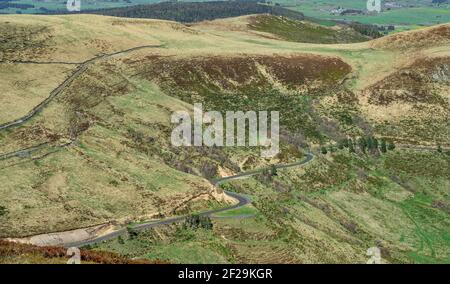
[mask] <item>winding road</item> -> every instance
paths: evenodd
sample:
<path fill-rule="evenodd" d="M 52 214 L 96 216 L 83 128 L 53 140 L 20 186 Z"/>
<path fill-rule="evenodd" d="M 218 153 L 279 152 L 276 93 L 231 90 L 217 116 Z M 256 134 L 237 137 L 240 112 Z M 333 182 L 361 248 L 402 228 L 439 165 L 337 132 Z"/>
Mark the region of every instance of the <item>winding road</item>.
<path fill-rule="evenodd" d="M 247 197 L 234 192 L 227 191 L 223 192 L 228 196 L 238 200 L 237 204 L 219 209 L 211 210 L 199 213 L 200 216 L 206 216 L 214 218 L 212 215 L 219 213 L 228 211 L 242 207 L 250 203 L 252 201 Z M 72 243 L 64 244 L 64 247 L 79 247 L 89 245 L 112 239 L 128 232 L 126 227 L 105 235 L 95 238 Z M 138 231 L 179 222 L 185 220 L 188 216 L 179 216 L 181 217 L 176 217 L 152 221 L 139 224 L 132 227 L 133 230 Z M 261 173 L 268 168 L 259 169 L 237 174 L 237 175 L 226 177 L 211 181 L 213 185 L 217 186 L 222 183 L 233 180 L 249 178 L 250 177 Z M 278 169 L 283 169 L 302 166 L 308 163 L 314 159 L 314 155 L 311 153 L 306 153 L 304 159 L 300 161 L 288 164 L 284 164 L 274 165 Z M 402 148 L 407 148 L 415 150 L 431 150 L 431 147 L 415 147 L 412 145 L 402 145 Z M 219 217 L 222 218 L 234 218 L 232 217 Z M 242 217 L 251 217 L 247 215 Z"/>
<path fill-rule="evenodd" d="M 226 191 L 224 193 L 228 196 L 237 200 L 239 202 L 230 206 L 218 209 L 210 210 L 199 213 L 198 215 L 202 216 L 215 217 L 211 215 L 228 211 L 242 207 L 250 203 L 252 201 L 247 197 L 234 192 Z M 127 227 L 124 227 L 108 234 L 91 239 L 84 240 L 77 242 L 63 244 L 64 247 L 80 247 L 97 243 L 111 239 L 127 233 Z M 135 225 L 131 228 L 135 231 L 141 231 L 147 229 L 179 222 L 183 221 L 189 216 L 181 216 L 177 217 L 151 221 Z M 260 169 L 242 173 L 233 176 L 225 177 L 210 182 L 216 186 L 228 181 L 247 178 L 263 172 L 266 168 Z M 310 162 L 315 157 L 308 152 L 303 160 L 289 164 L 282 164 L 274 166 L 278 169 L 282 169 L 302 166 Z"/>

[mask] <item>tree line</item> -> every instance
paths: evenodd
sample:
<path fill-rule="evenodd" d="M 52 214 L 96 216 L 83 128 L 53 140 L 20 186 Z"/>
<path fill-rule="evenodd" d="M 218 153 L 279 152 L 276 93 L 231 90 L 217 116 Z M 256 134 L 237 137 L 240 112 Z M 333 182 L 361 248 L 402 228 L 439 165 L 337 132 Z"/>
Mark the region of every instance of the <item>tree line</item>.
<path fill-rule="evenodd" d="M 383 34 L 379 32 L 380 28 L 376 25 L 364 24 L 357 22 L 352 22 L 348 25 L 356 31 L 362 34 L 372 38 L 378 38 L 383 36 Z"/>
<path fill-rule="evenodd" d="M 342 150 L 347 149 L 351 153 L 356 153 L 357 151 L 365 154 L 370 153 L 376 154 L 377 153 L 385 153 L 393 150 L 396 148 L 395 143 L 391 140 L 382 139 L 378 139 L 372 136 L 367 137 L 353 138 L 346 138 L 342 139 L 335 144 L 333 144 L 327 147 L 323 145 L 320 150 L 321 154 L 326 154 L 329 152 L 334 152 L 338 150 Z"/>
<path fill-rule="evenodd" d="M 263 14 L 265 13 L 274 15 L 287 17 L 298 20 L 303 20 L 304 16 L 302 13 L 286 9 L 279 6 L 273 6 L 261 4 L 256 1 L 211 1 L 209 2 L 163 2 L 154 4 L 104 9 L 85 11 L 82 13 L 87 13 L 130 18 L 147 18 L 169 20 L 186 23 L 208 20 L 212 20 L 220 18 L 234 17 L 253 14 Z"/>

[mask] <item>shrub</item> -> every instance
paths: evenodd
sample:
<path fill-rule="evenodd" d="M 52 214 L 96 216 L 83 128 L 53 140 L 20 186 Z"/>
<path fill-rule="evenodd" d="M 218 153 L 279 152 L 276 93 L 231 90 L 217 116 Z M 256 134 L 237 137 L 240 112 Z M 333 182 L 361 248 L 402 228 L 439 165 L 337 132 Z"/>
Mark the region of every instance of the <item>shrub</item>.
<path fill-rule="evenodd" d="M 213 227 L 212 221 L 211 221 L 210 217 L 206 216 L 195 215 L 191 215 L 186 218 L 186 219 L 183 226 L 185 228 L 194 229 L 194 230 L 198 229 L 202 229 L 211 230 Z"/>
<path fill-rule="evenodd" d="M 350 153 L 354 153 L 356 152 L 354 147 L 353 142 L 350 138 L 348 141 L 348 145 L 349 151 Z"/>
<path fill-rule="evenodd" d="M 0 206 L 0 216 L 2 216 L 8 214 L 9 211 L 8 211 L 6 207 L 2 206 Z"/>
<path fill-rule="evenodd" d="M 379 144 L 378 140 L 375 138 L 373 138 L 372 142 L 373 140 L 373 148 L 376 150 L 378 150 Z"/>
<path fill-rule="evenodd" d="M 351 140 L 346 138 L 344 139 L 343 139 L 342 143 L 343 147 L 348 148 L 349 146 L 349 142 L 351 142 Z"/>
<path fill-rule="evenodd" d="M 393 150 L 395 149 L 395 145 L 393 141 L 390 141 L 388 144 L 387 149 L 392 151 Z"/>
<path fill-rule="evenodd" d="M 362 137 L 358 139 L 358 143 L 360 148 L 363 153 L 366 153 L 366 149 L 368 145 L 368 144 L 365 138 L 363 137 Z"/>
<path fill-rule="evenodd" d="M 270 170 L 271 176 L 277 176 L 277 169 L 275 165 L 272 165 L 271 168 L 271 172 Z"/>
<path fill-rule="evenodd" d="M 135 230 L 134 230 L 132 226 L 127 226 L 127 231 L 130 239 L 134 239 L 135 238 L 138 236 L 138 232 Z"/>
<path fill-rule="evenodd" d="M 387 152 L 387 148 L 386 141 L 383 139 L 381 143 L 381 149 L 380 149 L 382 153 L 386 153 Z"/>
<path fill-rule="evenodd" d="M 341 141 L 343 140 L 339 141 L 337 145 L 338 149 L 340 149 L 340 150 L 344 149 L 345 146 L 343 141 Z"/>

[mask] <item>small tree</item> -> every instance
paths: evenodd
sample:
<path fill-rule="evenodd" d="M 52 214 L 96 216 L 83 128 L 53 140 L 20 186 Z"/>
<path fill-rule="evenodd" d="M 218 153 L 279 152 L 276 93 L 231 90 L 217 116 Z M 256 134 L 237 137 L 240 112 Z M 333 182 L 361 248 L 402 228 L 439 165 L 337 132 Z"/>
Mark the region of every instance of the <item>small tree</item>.
<path fill-rule="evenodd" d="M 201 228 L 202 229 L 212 230 L 211 229 L 213 228 L 213 224 L 210 218 L 211 217 L 197 215 L 193 215 L 187 216 L 183 226 L 185 228 L 195 229 L 194 230 Z"/>
<path fill-rule="evenodd" d="M 2 206 L 0 206 L 0 216 L 2 216 L 8 214 L 9 212 L 6 207 Z"/>
<path fill-rule="evenodd" d="M 438 147 L 437 151 L 440 153 L 444 152 L 443 151 L 441 145 L 438 145 Z"/>
<path fill-rule="evenodd" d="M 268 168 L 264 168 L 260 176 L 258 177 L 260 181 L 264 182 L 265 183 L 269 182 L 273 180 L 271 170 Z"/>
<path fill-rule="evenodd" d="M 374 148 L 374 144 L 373 137 L 368 137 L 367 142 L 367 147 L 369 150 L 373 150 Z"/>
<path fill-rule="evenodd" d="M 367 142 L 365 138 L 363 137 L 362 137 L 358 139 L 358 144 L 360 148 L 363 153 L 366 153 Z"/>
<path fill-rule="evenodd" d="M 382 153 L 386 153 L 387 152 L 387 148 L 386 141 L 383 139 L 381 143 L 381 149 L 380 149 Z"/>
<path fill-rule="evenodd" d="M 349 139 L 348 141 L 348 145 L 349 151 L 350 153 L 354 153 L 356 152 L 354 147 L 352 139 Z"/>
<path fill-rule="evenodd" d="M 271 165 L 271 172 L 270 170 L 271 176 L 277 176 L 277 169 L 275 165 Z"/>
<path fill-rule="evenodd" d="M 127 232 L 130 239 L 134 239 L 138 236 L 138 232 L 130 225 L 128 225 L 127 228 Z"/>
<path fill-rule="evenodd" d="M 393 141 L 390 141 L 388 144 L 387 149 L 391 151 L 395 149 L 395 145 Z"/>
<path fill-rule="evenodd" d="M 200 219 L 200 224 L 201 228 L 208 230 L 211 230 L 213 228 L 213 224 L 210 218 L 211 217 L 204 217 Z"/>
<path fill-rule="evenodd" d="M 343 147 L 348 148 L 349 146 L 349 142 L 350 144 L 351 140 L 346 138 L 344 139 L 343 139 L 342 143 Z"/>
<path fill-rule="evenodd" d="M 118 237 L 118 243 L 120 244 L 124 244 L 125 243 L 123 238 L 120 234 Z"/>
<path fill-rule="evenodd" d="M 376 150 L 378 150 L 379 145 L 379 141 L 375 138 L 373 138 L 373 148 Z"/>
<path fill-rule="evenodd" d="M 328 152 L 325 146 L 322 146 L 321 149 L 321 153 L 325 155 L 328 153 Z"/>

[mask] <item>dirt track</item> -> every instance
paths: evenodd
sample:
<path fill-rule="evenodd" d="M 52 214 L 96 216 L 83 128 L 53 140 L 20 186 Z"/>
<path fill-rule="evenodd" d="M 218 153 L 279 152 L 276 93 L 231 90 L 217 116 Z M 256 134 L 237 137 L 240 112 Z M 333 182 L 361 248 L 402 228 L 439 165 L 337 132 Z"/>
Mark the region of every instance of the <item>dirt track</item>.
<path fill-rule="evenodd" d="M 29 113 L 22 117 L 12 121 L 0 124 L 0 131 L 16 126 L 20 125 L 32 118 L 35 115 L 44 108 L 59 94 L 77 78 L 83 73 L 84 73 L 90 64 L 96 61 L 117 55 L 126 53 L 146 48 L 158 48 L 163 46 L 161 45 L 144 45 L 108 54 L 103 54 L 82 62 L 70 76 L 56 87 L 45 100 L 44 100 L 32 109 Z M 49 62 L 21 62 L 27 64 L 52 64 Z M 55 62 L 58 64 L 75 64 L 68 62 L 64 63 L 60 62 Z"/>

